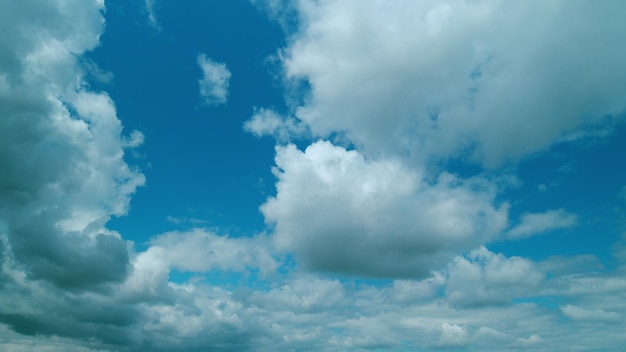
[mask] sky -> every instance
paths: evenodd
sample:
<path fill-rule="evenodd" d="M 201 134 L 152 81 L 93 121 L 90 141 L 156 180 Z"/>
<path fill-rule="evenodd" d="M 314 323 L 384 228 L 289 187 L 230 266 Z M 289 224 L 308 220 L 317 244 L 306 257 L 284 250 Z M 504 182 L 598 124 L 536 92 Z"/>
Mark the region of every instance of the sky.
<path fill-rule="evenodd" d="M 624 1 L 374 0 L 234 0 L 230 1 L 114 0 L 27 0 L 0 2 L 0 320 L 0 350 L 14 352 L 233 351 L 621 351 L 626 344 L 626 148 L 626 26 Z"/>

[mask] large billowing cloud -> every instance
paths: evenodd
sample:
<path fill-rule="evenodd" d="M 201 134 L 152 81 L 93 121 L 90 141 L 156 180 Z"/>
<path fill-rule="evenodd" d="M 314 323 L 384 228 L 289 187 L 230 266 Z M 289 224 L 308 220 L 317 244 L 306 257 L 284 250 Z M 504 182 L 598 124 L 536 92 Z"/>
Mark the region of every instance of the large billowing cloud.
<path fill-rule="evenodd" d="M 302 265 L 311 269 L 380 277 L 415 277 L 427 275 L 430 271 L 447 262 L 455 252 L 463 252 L 493 238 L 507 226 L 507 205 L 494 206 L 495 188 L 487 181 L 479 178 L 462 180 L 445 173 L 432 180 L 427 180 L 423 174 L 407 168 L 399 161 L 370 161 L 356 151 L 350 151 L 327 142 L 317 142 L 301 152 L 293 145 L 277 148 L 275 173 L 278 178 L 276 196 L 268 200 L 261 209 L 267 221 L 275 224 L 274 236 L 278 247 L 294 252 Z"/>
<path fill-rule="evenodd" d="M 623 63 L 626 59 L 626 44 L 623 39 L 626 25 L 621 16 L 626 9 L 621 1 L 607 1 L 593 4 L 583 1 L 529 1 L 513 4 L 501 1 L 304 1 L 298 2 L 299 29 L 280 53 L 286 80 L 304 80 L 310 87 L 310 94 L 294 112 L 315 134 L 323 137 L 342 132 L 367 155 L 407 153 L 417 160 L 467 156 L 487 166 L 492 166 L 533 153 L 561 139 L 581 138 L 586 133 L 573 133 L 578 130 L 608 123 L 624 114 L 626 102 L 622 89 L 626 81 Z"/>
<path fill-rule="evenodd" d="M 131 193 L 144 182 L 143 176 L 127 165 L 123 159 L 126 141 L 122 135 L 122 126 L 116 115 L 114 104 L 106 94 L 87 91 L 83 78 L 83 73 L 76 56 L 96 46 L 102 29 L 101 3 L 91 1 L 71 3 L 39 2 L 2 5 L 2 31 L 7 34 L 0 43 L 2 55 L 0 78 L 0 161 L 3 170 L 0 176 L 0 228 L 7 244 L 4 256 L 13 260 L 27 271 L 31 277 L 48 281 L 62 287 L 77 289 L 124 280 L 128 263 L 126 244 L 119 235 L 102 227 L 111 216 L 126 214 Z"/>
<path fill-rule="evenodd" d="M 133 138 L 125 138 L 113 103 L 106 93 L 98 93 L 88 90 L 78 58 L 84 52 L 98 45 L 104 22 L 102 16 L 103 5 L 101 1 L 21 1 L 0 4 L 0 29 L 4 35 L 0 41 L 0 224 L 0 259 L 2 263 L 0 294 L 0 321 L 19 333 L 31 335 L 108 336 L 126 340 L 127 336 L 117 333 L 117 329 L 134 321 L 133 311 L 107 298 L 105 293 L 126 279 L 130 264 L 127 244 L 119 235 L 104 226 L 111 216 L 124 215 L 127 211 L 131 195 L 144 181 L 144 176 L 124 162 L 125 148 L 136 144 L 142 134 L 135 132 Z"/>

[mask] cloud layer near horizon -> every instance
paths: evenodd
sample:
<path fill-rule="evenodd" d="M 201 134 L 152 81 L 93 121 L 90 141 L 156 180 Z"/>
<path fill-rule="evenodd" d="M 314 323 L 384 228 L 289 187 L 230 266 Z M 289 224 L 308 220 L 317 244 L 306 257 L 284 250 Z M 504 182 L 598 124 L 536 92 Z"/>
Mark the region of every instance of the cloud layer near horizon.
<path fill-rule="evenodd" d="M 109 218 L 127 213 L 131 196 L 146 180 L 124 159 L 128 149 L 141 145 L 142 132 L 125 132 L 110 96 L 90 89 L 80 57 L 97 46 L 105 24 L 103 1 L 28 1 L 0 3 L 0 99 L 0 347 L 10 351 L 85 351 L 318 350 L 333 351 L 391 349 L 543 350 L 568 352 L 573 345 L 589 350 L 617 350 L 625 344 L 626 288 L 623 242 L 615 244 L 616 267 L 599 273 L 595 257 L 550 258 L 540 261 L 494 253 L 482 245 L 496 238 L 529 236 L 550 229 L 573 226 L 577 218 L 563 209 L 524 214 L 512 227 L 506 202 L 497 199 L 503 180 L 480 176 L 469 178 L 430 170 L 416 154 L 410 138 L 401 138 L 412 112 L 422 115 L 427 103 L 412 100 L 426 90 L 420 82 L 404 96 L 395 95 L 437 60 L 460 70 L 446 75 L 434 69 L 431 89 L 444 95 L 432 97 L 435 129 L 410 126 L 405 131 L 414 131 L 427 156 L 439 157 L 464 146 L 452 141 L 480 130 L 472 156 L 490 166 L 544 148 L 569 130 L 624 107 L 614 88 L 623 79 L 623 69 L 608 79 L 603 71 L 589 71 L 590 87 L 604 90 L 593 94 L 585 116 L 558 121 L 529 146 L 502 144 L 488 125 L 505 123 L 493 118 L 504 108 L 480 89 L 475 102 L 494 114 L 460 127 L 450 128 L 457 109 L 469 109 L 456 84 L 466 90 L 469 64 L 453 61 L 477 55 L 472 45 L 443 50 L 475 33 L 496 36 L 480 26 L 485 15 L 500 13 L 499 2 L 431 4 L 404 3 L 408 8 L 360 6 L 363 2 L 299 2 L 302 29 L 283 53 L 287 78 L 304 77 L 312 86 L 310 103 L 295 108 L 296 127 L 258 127 L 257 131 L 301 131 L 300 122 L 322 137 L 343 133 L 359 148 L 353 150 L 321 140 L 302 150 L 290 145 L 276 147 L 277 191 L 261 208 L 271 232 L 246 238 L 231 237 L 205 229 L 169 232 L 154 236 L 141 251 L 123 235 L 107 228 Z M 421 52 L 426 44 L 412 43 L 413 37 L 395 36 L 412 24 L 403 13 L 425 14 L 427 26 L 422 33 L 454 39 L 418 63 L 419 73 L 405 61 L 391 66 L 369 45 L 387 45 L 395 61 Z M 501 82 L 519 77 L 524 64 L 509 56 L 502 39 L 484 44 L 493 58 L 480 73 Z M 545 26 L 586 15 L 575 4 L 561 15 L 556 1 Z M 615 36 L 606 26 L 622 26 L 617 10 L 593 31 L 608 34 L 598 48 L 605 49 Z M 515 20 L 503 27 L 505 35 L 530 12 L 524 5 L 501 12 Z M 534 72 L 514 93 L 530 97 L 528 103 L 544 102 L 530 93 L 539 74 Z M 460 17 L 475 19 L 451 34 L 445 24 Z M 383 17 L 397 15 L 399 28 L 389 28 Z M 608 66 L 624 52 L 615 49 L 616 55 L 596 64 Z M 355 279 L 351 275 L 381 277 L 376 283 Z M 485 83 L 485 92 L 499 93 L 497 83 Z M 543 61 L 546 51 L 540 48 L 529 57 Z M 578 111 L 578 95 L 568 90 L 573 96 L 571 111 Z M 511 115 L 512 120 L 536 113 L 532 110 Z M 367 85 L 375 77 L 384 76 L 383 84 Z M 429 144 L 441 137 L 442 152 Z M 595 80 L 609 79 L 606 87 L 597 87 Z M 580 66 L 575 62 L 562 72 L 568 73 Z M 325 94 L 345 95 L 345 102 Z M 407 111 L 391 109 L 401 102 Z M 218 89 L 218 99 L 228 96 Z M 592 11 L 611 11 L 593 6 Z M 555 114 L 552 104 L 544 109 Z"/>

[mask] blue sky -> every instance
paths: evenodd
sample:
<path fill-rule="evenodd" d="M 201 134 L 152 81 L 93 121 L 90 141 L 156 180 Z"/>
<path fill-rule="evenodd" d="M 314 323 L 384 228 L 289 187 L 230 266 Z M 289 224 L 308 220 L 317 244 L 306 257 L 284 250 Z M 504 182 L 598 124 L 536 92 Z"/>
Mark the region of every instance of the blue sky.
<path fill-rule="evenodd" d="M 625 345 L 626 287 L 626 167 L 622 161 L 626 149 L 625 46 L 622 2 L 534 1 L 504 4 L 498 1 L 312 1 L 31 0 L 0 4 L 0 218 L 0 349 L 10 351 L 288 351 L 299 350 L 350 351 L 618 351 Z"/>

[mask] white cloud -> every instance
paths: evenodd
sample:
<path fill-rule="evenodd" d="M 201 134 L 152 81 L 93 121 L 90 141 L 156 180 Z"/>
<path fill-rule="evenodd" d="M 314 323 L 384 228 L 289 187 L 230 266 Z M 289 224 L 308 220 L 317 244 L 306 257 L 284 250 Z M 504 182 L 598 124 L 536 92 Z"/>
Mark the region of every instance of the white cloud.
<path fill-rule="evenodd" d="M 534 334 L 526 338 L 519 338 L 515 341 L 519 344 L 523 346 L 531 346 L 536 345 L 542 342 L 543 340 L 540 335 Z"/>
<path fill-rule="evenodd" d="M 186 232 L 172 232 L 159 235 L 150 241 L 151 246 L 145 251 L 136 254 L 132 261 L 132 270 L 121 291 L 125 297 L 136 299 L 153 299 L 172 295 L 171 289 L 168 285 L 170 272 L 174 269 L 184 273 L 226 273 L 230 272 L 245 273 L 258 272 L 259 278 L 266 278 L 275 273 L 278 264 L 269 251 L 270 246 L 267 238 L 260 236 L 253 238 L 230 238 L 226 236 L 219 236 L 202 229 L 196 229 Z"/>
<path fill-rule="evenodd" d="M 470 307 L 509 304 L 513 298 L 525 297 L 536 292 L 545 276 L 535 264 L 526 259 L 517 257 L 507 258 L 500 254 L 493 253 L 482 247 L 473 251 L 466 257 L 458 257 L 447 267 L 448 278 L 445 290 L 448 299 L 451 304 L 462 307 Z"/>
<path fill-rule="evenodd" d="M 244 130 L 251 133 L 257 137 L 268 136 L 272 136 L 279 141 L 288 141 L 292 138 L 304 135 L 306 130 L 305 126 L 293 117 L 284 118 L 278 115 L 275 111 L 261 108 L 255 111 L 251 119 L 244 123 Z"/>
<path fill-rule="evenodd" d="M 431 300 L 436 298 L 441 288 L 443 288 L 446 282 L 446 278 L 439 272 L 434 272 L 432 277 L 418 281 L 412 280 L 394 280 L 392 288 L 389 292 L 389 299 L 402 303 L 413 303 L 423 301 Z"/>
<path fill-rule="evenodd" d="M 267 309 L 271 309 L 293 313 L 299 313 L 310 312 L 312 313 L 324 311 L 330 309 L 334 306 L 342 304 L 342 300 L 346 299 L 344 286 L 337 280 L 328 280 L 315 277 L 302 276 L 294 278 L 280 287 L 274 288 L 266 292 L 257 292 L 248 299 L 252 304 L 265 305 Z"/>
<path fill-rule="evenodd" d="M 163 234 L 154 238 L 150 250 L 162 249 L 170 265 L 178 270 L 192 272 L 205 272 L 217 269 L 221 271 L 231 271 L 244 272 L 249 270 L 258 269 L 263 276 L 268 275 L 277 269 L 277 264 L 268 251 L 267 238 L 258 236 L 253 239 L 247 238 L 231 238 L 224 236 L 219 236 L 203 230 L 197 229 L 187 232 L 172 232 Z"/>
<path fill-rule="evenodd" d="M 367 155 L 408 153 L 417 160 L 445 158 L 465 153 L 487 166 L 496 166 L 507 160 L 520 158 L 547 147 L 577 129 L 605 123 L 606 114 L 618 118 L 626 109 L 626 99 L 622 93 L 626 75 L 622 62 L 626 61 L 626 45 L 622 37 L 626 24 L 619 14 L 626 10 L 622 2 L 587 3 L 582 1 L 526 2 L 513 5 L 499 1 L 389 1 L 298 1 L 299 29 L 280 53 L 287 80 L 306 80 L 310 86 L 310 96 L 295 111 L 295 116 L 308 125 L 313 133 L 323 137 L 342 131 Z"/>
<path fill-rule="evenodd" d="M 267 222 L 275 225 L 274 238 L 278 247 L 295 253 L 300 264 L 310 269 L 368 276 L 395 277 L 408 277 L 425 276 L 451 258 L 453 253 L 468 250 L 492 238 L 507 226 L 507 205 L 494 206 L 495 190 L 491 184 L 479 178 L 463 180 L 448 174 L 441 174 L 436 180 L 428 181 L 418 172 L 408 169 L 400 161 L 368 160 L 358 153 L 320 141 L 301 152 L 293 145 L 277 147 L 275 173 L 278 178 L 276 196 L 269 199 L 261 208 Z"/>
<path fill-rule="evenodd" d="M 133 130 L 130 135 L 126 140 L 125 147 L 130 148 L 135 148 L 140 146 L 143 145 L 144 141 L 145 141 L 145 137 L 143 133 L 137 130 Z"/>
<path fill-rule="evenodd" d="M 212 106 L 224 104 L 227 103 L 229 83 L 231 74 L 224 63 L 219 63 L 207 58 L 205 54 L 199 54 L 197 60 L 197 62 L 202 71 L 202 77 L 199 81 L 200 94 L 205 104 Z"/>
<path fill-rule="evenodd" d="M 468 334 L 464 327 L 458 325 L 445 323 L 441 327 L 441 334 L 438 340 L 435 345 L 441 348 L 445 348 L 462 347 L 466 345 L 468 338 Z"/>
<path fill-rule="evenodd" d="M 507 237 L 515 239 L 528 237 L 555 229 L 568 228 L 575 226 L 577 222 L 577 216 L 573 214 L 569 213 L 562 209 L 555 210 L 551 210 L 541 213 L 528 213 L 522 214 L 519 223 L 507 231 Z"/>
<path fill-rule="evenodd" d="M 621 319 L 620 315 L 614 312 L 608 312 L 602 309 L 586 309 L 573 305 L 567 304 L 569 305 L 562 306 L 561 310 L 565 316 L 571 319 L 584 321 L 601 322 L 613 322 L 618 321 Z"/>

